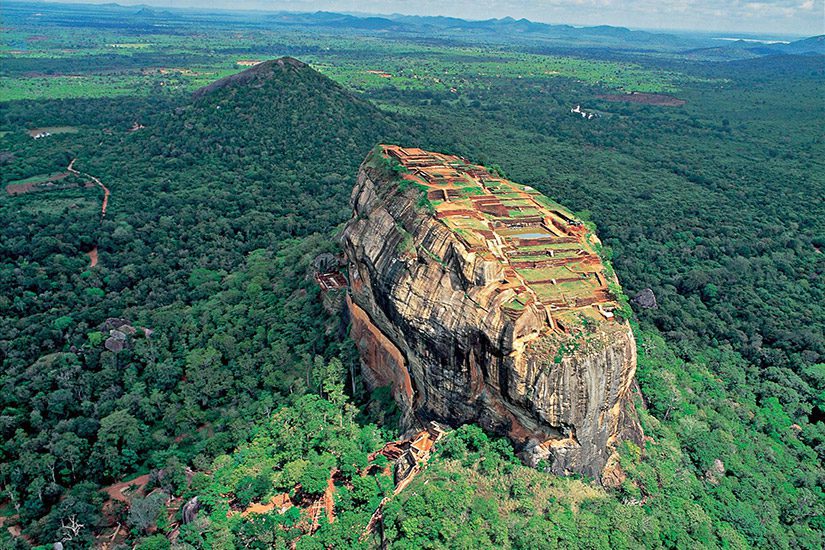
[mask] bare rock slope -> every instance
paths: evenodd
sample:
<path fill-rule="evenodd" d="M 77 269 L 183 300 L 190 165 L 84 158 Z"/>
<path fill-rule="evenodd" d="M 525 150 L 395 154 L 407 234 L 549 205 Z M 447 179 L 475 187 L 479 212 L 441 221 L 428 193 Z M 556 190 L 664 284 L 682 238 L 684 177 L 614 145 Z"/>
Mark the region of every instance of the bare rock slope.
<path fill-rule="evenodd" d="M 598 258 L 599 239 L 567 210 L 529 187 L 513 183 L 457 157 L 392 146 L 379 146 L 364 160 L 351 198 L 354 213 L 342 237 L 350 267 L 352 333 L 361 353 L 365 376 L 372 386 L 391 386 L 409 427 L 431 419 L 455 425 L 471 421 L 511 439 L 529 464 L 546 460 L 555 473 L 582 473 L 610 482 L 604 471 L 620 440 L 641 441 L 642 434 L 631 398 L 636 366 L 636 347 L 613 272 Z"/>

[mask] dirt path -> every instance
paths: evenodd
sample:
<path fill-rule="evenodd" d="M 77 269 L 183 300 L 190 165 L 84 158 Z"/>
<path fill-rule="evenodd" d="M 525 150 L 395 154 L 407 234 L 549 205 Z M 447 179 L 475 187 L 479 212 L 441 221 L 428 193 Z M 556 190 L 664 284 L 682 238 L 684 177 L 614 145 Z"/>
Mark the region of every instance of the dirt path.
<path fill-rule="evenodd" d="M 35 192 L 42 190 L 46 190 L 38 187 L 44 184 L 57 182 L 69 176 L 69 172 L 64 172 L 55 174 L 43 179 L 27 183 L 17 184 L 8 184 L 5 189 L 8 195 L 17 195 Z"/>
<path fill-rule="evenodd" d="M 272 497 L 266 504 L 262 503 L 253 503 L 246 509 L 241 514 L 244 518 L 251 514 L 264 514 L 276 509 L 280 513 L 281 513 L 294 506 L 288 494 L 286 493 L 282 493 Z"/>
<path fill-rule="evenodd" d="M 79 176 L 84 176 L 90 179 L 104 191 L 104 198 L 101 210 L 101 219 L 105 217 L 110 193 L 109 189 L 97 178 L 89 174 L 78 171 L 73 167 L 75 162 L 78 159 L 73 159 L 68 166 L 67 170 L 72 173 Z"/>
<path fill-rule="evenodd" d="M 120 482 L 109 486 L 103 489 L 108 495 L 110 499 L 120 501 L 129 504 L 130 502 L 130 498 L 123 494 L 124 490 L 134 485 L 137 486 L 136 492 L 140 491 L 149 482 L 149 475 L 145 474 L 129 481 Z"/>
<path fill-rule="evenodd" d="M 98 261 L 98 249 L 96 246 L 86 254 L 89 256 L 90 261 L 89 268 L 93 268 L 97 265 Z"/>
<path fill-rule="evenodd" d="M 325 508 L 326 513 L 329 523 L 333 523 L 335 521 L 334 508 L 334 500 L 335 488 L 333 480 L 333 476 L 331 475 L 328 480 L 326 489 L 323 497 Z"/>
<path fill-rule="evenodd" d="M 108 188 L 96 177 L 86 173 L 81 172 L 75 169 L 74 165 L 77 159 L 76 158 L 71 160 L 67 168 L 67 171 L 77 176 L 82 176 L 90 179 L 104 191 L 104 197 L 101 209 L 101 221 L 105 218 L 110 192 Z M 98 249 L 96 245 L 94 248 L 87 253 L 90 260 L 89 268 L 94 268 L 98 263 Z"/>

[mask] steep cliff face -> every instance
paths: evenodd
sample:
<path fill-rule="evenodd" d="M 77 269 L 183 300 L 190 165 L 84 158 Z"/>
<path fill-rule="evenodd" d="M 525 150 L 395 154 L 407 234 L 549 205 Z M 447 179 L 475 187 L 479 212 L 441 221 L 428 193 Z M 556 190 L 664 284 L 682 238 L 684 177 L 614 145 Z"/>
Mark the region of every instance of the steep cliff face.
<path fill-rule="evenodd" d="M 354 214 L 342 237 L 350 265 L 352 335 L 360 349 L 366 380 L 374 386 L 390 385 L 409 426 L 431 419 L 455 425 L 471 421 L 513 440 L 527 462 L 547 461 L 555 473 L 583 473 L 599 478 L 619 439 L 641 440 L 641 432 L 630 397 L 636 366 L 636 348 L 629 325 L 621 320 L 609 289 L 612 280 L 594 252 L 597 240 L 572 214 L 530 188 L 515 184 L 456 157 L 381 145 L 363 163 L 351 198 Z"/>

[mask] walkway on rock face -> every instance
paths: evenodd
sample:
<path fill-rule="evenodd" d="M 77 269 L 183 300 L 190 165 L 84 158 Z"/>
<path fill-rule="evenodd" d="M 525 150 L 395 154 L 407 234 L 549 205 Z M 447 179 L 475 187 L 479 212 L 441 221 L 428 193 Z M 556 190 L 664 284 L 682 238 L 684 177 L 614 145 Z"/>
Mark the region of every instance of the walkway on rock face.
<path fill-rule="evenodd" d="M 426 466 L 429 460 L 434 444 L 441 439 L 446 431 L 438 424 L 432 421 L 429 428 L 418 432 L 414 436 L 404 439 L 387 443 L 382 449 L 370 455 L 370 461 L 380 454 L 385 456 L 392 463 L 399 464 L 405 455 L 411 461 L 412 467 L 408 469 L 401 479 L 397 479 L 393 492 L 382 499 L 369 521 L 359 540 L 363 542 L 374 532 L 377 525 L 383 523 L 383 511 L 386 504 L 396 495 L 403 491 Z M 400 472 L 396 470 L 396 479 Z"/>

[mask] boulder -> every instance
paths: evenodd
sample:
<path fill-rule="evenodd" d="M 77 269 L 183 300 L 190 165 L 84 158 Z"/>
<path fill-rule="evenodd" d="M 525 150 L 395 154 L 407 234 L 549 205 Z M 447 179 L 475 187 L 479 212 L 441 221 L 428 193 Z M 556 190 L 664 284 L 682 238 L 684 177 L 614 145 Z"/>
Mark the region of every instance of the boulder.
<path fill-rule="evenodd" d="M 110 337 L 104 342 L 104 346 L 107 350 L 118 353 L 126 347 L 127 343 L 127 335 L 119 330 L 110 330 Z"/>
<path fill-rule="evenodd" d="M 707 482 L 713 485 L 718 485 L 724 476 L 726 471 L 724 464 L 721 460 L 717 458 L 714 461 L 711 467 L 705 472 L 704 477 Z"/>
<path fill-rule="evenodd" d="M 128 320 L 123 318 L 118 318 L 112 317 L 106 319 L 102 324 L 99 329 L 104 332 L 109 332 L 113 330 L 119 329 L 121 326 L 130 324 Z"/>
<path fill-rule="evenodd" d="M 637 294 L 631 299 L 631 303 L 643 309 L 650 309 L 658 307 L 656 298 L 654 292 L 649 288 L 645 288 Z"/>
<path fill-rule="evenodd" d="M 322 253 L 313 260 L 313 269 L 315 273 L 327 273 L 338 269 L 338 258 L 334 255 L 330 253 Z"/>
<path fill-rule="evenodd" d="M 434 212 L 422 206 L 422 192 L 413 185 L 399 184 L 395 175 L 375 168 L 369 157 L 360 170 L 352 196 L 353 216 L 341 236 L 349 264 L 351 333 L 361 354 L 365 382 L 372 387 L 389 386 L 401 409 L 405 429 L 430 419 L 454 426 L 472 422 L 493 433 L 508 436 L 524 461 L 531 465 L 546 464 L 556 474 L 582 473 L 598 479 L 620 441 L 627 438 L 641 445 L 642 435 L 631 394 L 636 368 L 636 345 L 629 324 L 609 314 L 595 305 L 579 308 L 590 319 L 567 332 L 556 319 L 560 309 L 544 305 L 528 284 L 524 296 L 532 296 L 527 303 L 513 306 L 513 291 L 505 283 L 513 268 L 496 259 L 497 243 L 488 239 L 492 251 L 469 247 L 465 238 L 452 231 Z M 471 166 L 472 173 L 492 178 L 482 167 Z M 575 309 L 558 319 L 577 319 Z"/>
<path fill-rule="evenodd" d="M 190 523 L 195 520 L 197 513 L 200 508 L 200 506 L 197 495 L 191 499 L 183 506 L 182 511 L 182 523 L 186 524 Z"/>

